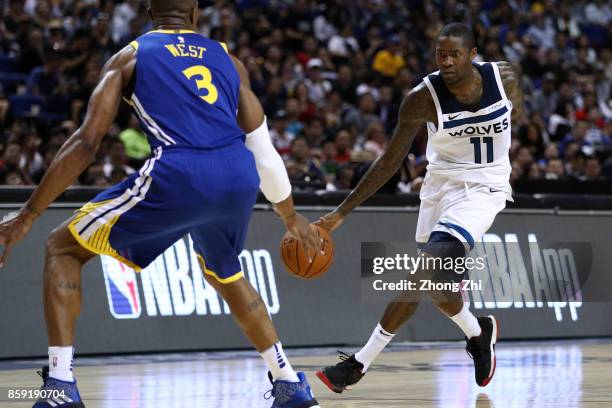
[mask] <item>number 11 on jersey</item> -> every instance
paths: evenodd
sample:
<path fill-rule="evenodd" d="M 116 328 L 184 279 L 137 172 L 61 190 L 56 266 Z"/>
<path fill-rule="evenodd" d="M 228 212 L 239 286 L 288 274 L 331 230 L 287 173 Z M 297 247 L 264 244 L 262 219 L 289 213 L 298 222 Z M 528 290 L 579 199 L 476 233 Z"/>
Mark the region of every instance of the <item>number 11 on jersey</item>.
<path fill-rule="evenodd" d="M 469 139 L 470 143 L 474 145 L 474 157 L 475 163 L 480 164 L 482 163 L 481 142 L 481 137 L 473 137 Z M 493 137 L 483 137 L 482 140 L 486 146 L 486 162 L 489 163 L 493 162 Z"/>

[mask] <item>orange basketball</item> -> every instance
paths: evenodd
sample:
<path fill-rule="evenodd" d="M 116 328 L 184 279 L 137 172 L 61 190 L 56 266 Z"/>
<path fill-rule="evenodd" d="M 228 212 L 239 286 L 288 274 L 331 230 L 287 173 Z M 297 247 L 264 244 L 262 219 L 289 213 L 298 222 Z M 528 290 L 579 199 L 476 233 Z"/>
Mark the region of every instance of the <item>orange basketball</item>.
<path fill-rule="evenodd" d="M 281 259 L 287 271 L 300 278 L 307 279 L 311 279 L 321 277 L 326 273 L 333 261 L 334 249 L 334 245 L 328 232 L 324 229 L 318 226 L 314 226 L 317 230 L 319 237 L 323 238 L 323 242 L 322 249 L 313 256 L 312 262 L 309 262 L 308 258 L 298 240 L 287 232 L 280 243 Z"/>

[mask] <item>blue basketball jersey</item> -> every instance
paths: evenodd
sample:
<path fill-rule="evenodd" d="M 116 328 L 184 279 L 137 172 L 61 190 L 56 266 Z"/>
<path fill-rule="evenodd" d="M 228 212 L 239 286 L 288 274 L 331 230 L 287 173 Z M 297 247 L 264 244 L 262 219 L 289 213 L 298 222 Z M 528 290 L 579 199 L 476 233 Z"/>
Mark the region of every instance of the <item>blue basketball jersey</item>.
<path fill-rule="evenodd" d="M 147 135 L 152 148 L 171 145 L 209 149 L 213 149 L 229 145 L 244 139 L 244 133 L 237 124 L 236 117 L 238 106 L 240 79 L 224 44 L 206 38 L 191 30 L 155 30 L 139 37 L 130 44 L 136 49 L 136 65 L 130 87 L 124 99 L 132 107 L 140 122 L 141 127 Z"/>

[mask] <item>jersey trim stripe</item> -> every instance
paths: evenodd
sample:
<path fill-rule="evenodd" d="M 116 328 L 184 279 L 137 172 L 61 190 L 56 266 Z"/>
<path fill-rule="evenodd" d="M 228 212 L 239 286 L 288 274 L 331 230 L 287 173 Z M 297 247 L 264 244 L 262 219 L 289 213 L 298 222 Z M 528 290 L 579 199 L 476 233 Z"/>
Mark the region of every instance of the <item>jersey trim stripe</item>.
<path fill-rule="evenodd" d="M 198 259 L 200 263 L 200 266 L 205 274 L 212 277 L 216 280 L 222 284 L 228 284 L 236 281 L 244 277 L 244 272 L 240 271 L 230 277 L 224 278 L 219 277 L 215 272 L 207 268 L 205 261 L 202 255 L 196 253 Z"/>
<path fill-rule="evenodd" d="M 431 95 L 434 102 L 436 108 L 437 122 L 436 130 L 434 133 L 438 130 L 443 121 L 442 111 L 439 99 L 437 94 L 433 85 L 428 77 L 424 77 L 423 79 Z"/>
<path fill-rule="evenodd" d="M 154 167 L 155 163 L 161 157 L 162 151 L 159 147 L 155 152 L 155 157 L 148 160 L 142 168 L 132 187 L 127 189 L 124 193 L 106 204 L 97 208 L 74 225 L 76 231 L 84 240 L 88 240 L 99 228 L 116 216 L 118 216 L 132 208 L 145 198 L 153 179 L 150 175 Z"/>
<path fill-rule="evenodd" d="M 154 120 L 144 109 L 138 98 L 135 93 L 130 97 L 134 103 L 133 107 L 143 123 L 146 124 L 149 130 L 156 138 L 162 142 L 167 145 L 176 144 L 176 141 L 166 134 L 159 126 Z"/>
<path fill-rule="evenodd" d="M 443 125 L 443 129 L 448 129 L 460 126 L 467 124 L 471 124 L 480 123 L 488 121 L 493 120 L 505 114 L 508 110 L 507 106 L 503 106 L 503 107 L 497 110 L 485 115 L 476 116 L 448 121 L 445 121 Z"/>
<path fill-rule="evenodd" d="M 156 29 L 158 30 L 153 30 L 148 32 L 147 34 L 153 33 L 172 34 L 181 34 L 196 33 L 195 31 L 187 29 Z"/>
<path fill-rule="evenodd" d="M 133 47 L 136 50 L 138 50 L 139 45 L 137 41 L 133 40 L 135 41 L 130 42 L 129 45 Z"/>
<path fill-rule="evenodd" d="M 496 63 L 491 63 L 495 77 L 497 85 L 498 85 L 498 89 L 502 97 L 502 99 L 508 99 L 508 101 L 510 101 L 507 97 L 505 91 L 499 70 L 499 68 Z"/>
<path fill-rule="evenodd" d="M 470 250 L 473 249 L 475 244 L 474 239 L 470 233 L 464 228 L 456 224 L 450 222 L 440 221 L 439 220 L 438 224 L 454 230 L 458 232 L 466 241 L 470 248 Z"/>

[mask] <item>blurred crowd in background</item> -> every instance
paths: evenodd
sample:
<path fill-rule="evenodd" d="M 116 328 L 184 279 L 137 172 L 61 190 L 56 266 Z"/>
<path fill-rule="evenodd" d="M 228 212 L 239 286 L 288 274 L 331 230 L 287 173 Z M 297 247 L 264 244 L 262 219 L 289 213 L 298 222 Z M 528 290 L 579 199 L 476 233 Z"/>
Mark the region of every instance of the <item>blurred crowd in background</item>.
<path fill-rule="evenodd" d="M 383 153 L 392 134 L 402 97 L 427 74 L 436 70 L 433 59 L 433 41 L 443 24 L 457 20 L 471 25 L 476 35 L 479 61 L 511 61 L 521 73 L 525 99 L 525 115 L 514 127 L 511 153 L 513 184 L 528 179 L 612 181 L 612 8 L 608 0 L 499 1 L 333 0 L 200 1 L 199 33 L 228 44 L 230 51 L 243 61 L 250 74 L 252 87 L 264 106 L 274 144 L 283 157 L 296 190 L 345 190 L 354 187 L 374 159 Z M 146 13 L 147 1 L 75 0 L 4 0 L 1 4 L 0 43 L 0 184 L 17 185 L 37 184 L 60 147 L 80 123 L 105 61 L 136 37 L 152 28 Z M 96 159 L 78 182 L 84 185 L 107 186 L 133 173 L 150 153 L 146 138 L 124 103 Z M 427 162 L 425 156 L 427 133 L 422 127 L 400 171 L 383 189 L 387 192 L 419 191 Z"/>

